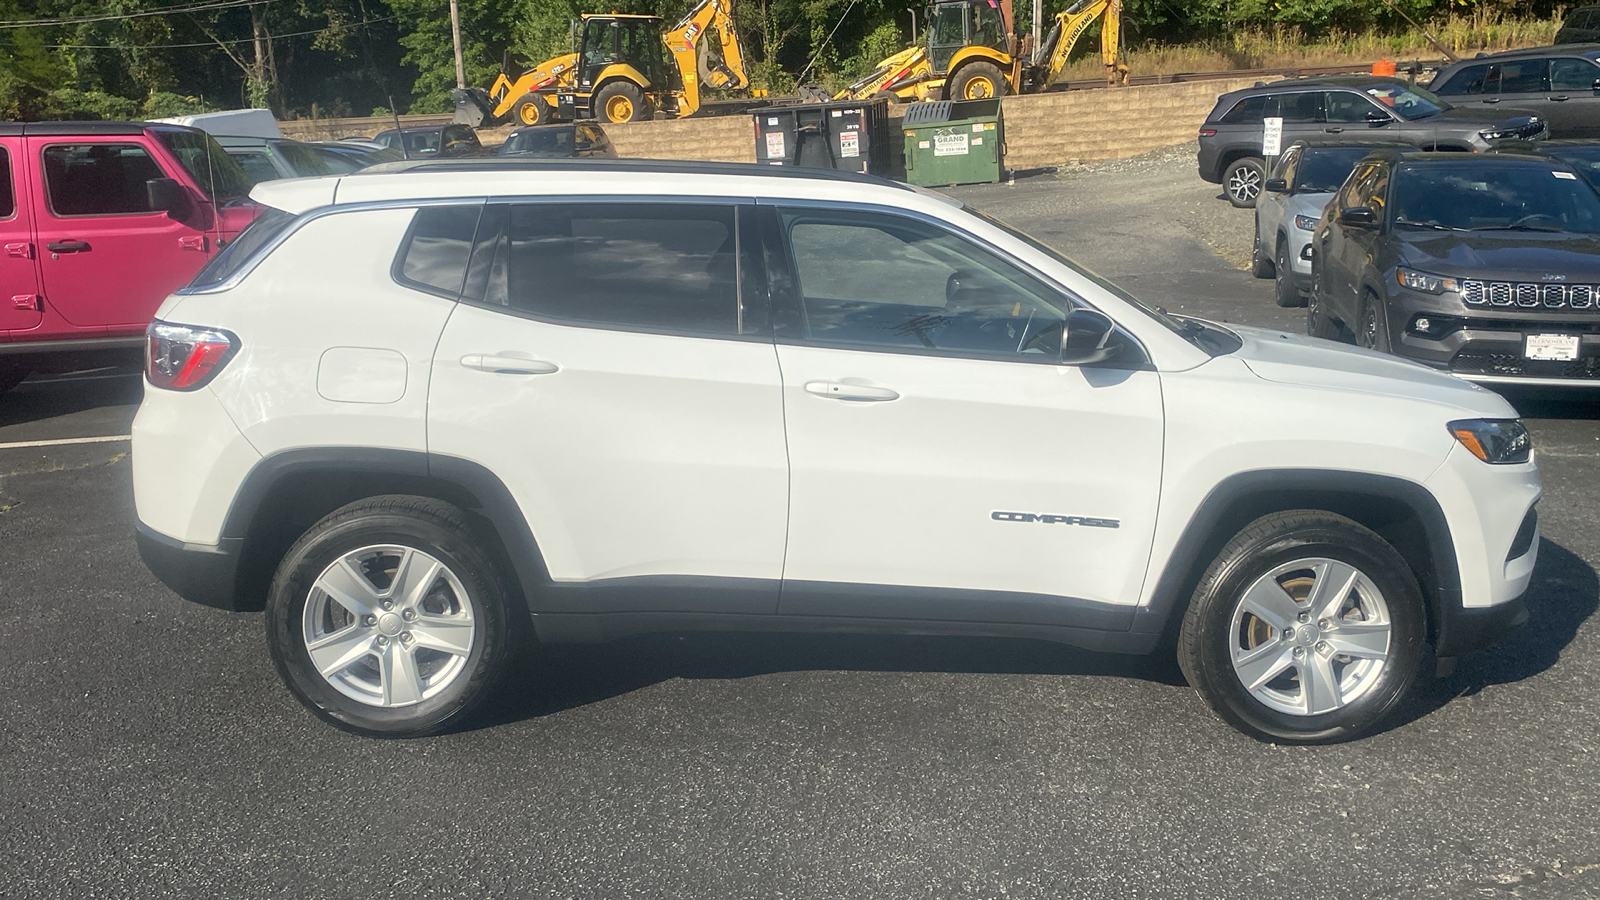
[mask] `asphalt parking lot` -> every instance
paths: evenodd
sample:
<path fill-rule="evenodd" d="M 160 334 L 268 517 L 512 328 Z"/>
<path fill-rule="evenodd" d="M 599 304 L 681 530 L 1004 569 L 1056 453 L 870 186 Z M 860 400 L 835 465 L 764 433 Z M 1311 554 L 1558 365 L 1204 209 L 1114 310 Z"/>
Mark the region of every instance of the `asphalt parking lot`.
<path fill-rule="evenodd" d="M 141 390 L 137 376 L 113 371 L 31 381 L 0 399 L 0 651 L 7 675 L 0 714 L 0 897 L 1071 897 L 1600 897 L 1600 514 L 1600 404 L 1575 397 L 1514 396 L 1533 424 L 1546 484 L 1540 564 L 1528 599 L 1533 623 L 1425 689 L 1403 722 L 1358 744 L 1291 749 L 1252 742 L 1213 717 L 1170 665 L 1018 640 L 877 637 L 663 636 L 527 653 L 483 726 L 435 739 L 380 743 L 330 730 L 301 709 L 272 671 L 259 616 L 222 613 L 180 601 L 146 573 L 135 552 L 126 432 Z M 1302 314 L 1272 305 L 1270 284 L 1247 275 L 1251 214 L 1232 209 L 1193 174 L 1193 149 L 952 192 L 1041 237 L 1150 302 L 1219 320 L 1300 329 Z M 1288 421 L 1285 430 L 1315 430 L 1316 421 Z"/>

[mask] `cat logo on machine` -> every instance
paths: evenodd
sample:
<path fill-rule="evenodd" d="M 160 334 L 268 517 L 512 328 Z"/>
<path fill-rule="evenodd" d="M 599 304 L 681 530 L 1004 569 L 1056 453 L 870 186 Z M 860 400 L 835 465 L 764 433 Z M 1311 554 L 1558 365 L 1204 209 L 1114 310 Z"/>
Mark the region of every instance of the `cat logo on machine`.
<path fill-rule="evenodd" d="M 1060 525 L 1071 525 L 1101 528 L 1120 528 L 1120 521 L 1115 519 L 1064 515 L 1001 511 L 993 511 L 990 516 L 995 521 Z"/>

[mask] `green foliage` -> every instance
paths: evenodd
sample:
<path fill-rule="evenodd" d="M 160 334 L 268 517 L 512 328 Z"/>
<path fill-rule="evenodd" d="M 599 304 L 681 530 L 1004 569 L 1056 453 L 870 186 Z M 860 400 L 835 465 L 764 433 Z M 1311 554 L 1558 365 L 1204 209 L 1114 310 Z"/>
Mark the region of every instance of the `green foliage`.
<path fill-rule="evenodd" d="M 151 92 L 142 105 L 141 111 L 144 118 L 166 118 L 199 114 L 215 110 L 196 96 L 187 96 L 165 91 Z"/>

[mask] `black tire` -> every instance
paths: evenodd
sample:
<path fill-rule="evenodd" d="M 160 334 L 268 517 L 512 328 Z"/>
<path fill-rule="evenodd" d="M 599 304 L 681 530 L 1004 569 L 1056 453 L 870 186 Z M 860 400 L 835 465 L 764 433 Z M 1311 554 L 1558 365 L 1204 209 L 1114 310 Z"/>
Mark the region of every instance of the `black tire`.
<path fill-rule="evenodd" d="M 1263 252 L 1260 239 L 1259 222 L 1257 222 L 1257 228 L 1253 242 L 1251 262 L 1251 273 L 1253 277 L 1260 279 L 1273 278 L 1275 271 L 1273 262 L 1267 259 Z"/>
<path fill-rule="evenodd" d="M 963 65 L 951 81 L 946 92 L 947 98 L 954 100 L 983 99 L 1006 96 L 1007 90 L 1007 83 L 1000 68 L 988 62 L 979 61 Z"/>
<path fill-rule="evenodd" d="M 599 121 L 612 124 L 645 120 L 650 118 L 653 113 L 643 92 L 637 85 L 627 81 L 612 81 L 594 95 L 591 108 L 594 116 Z"/>
<path fill-rule="evenodd" d="M 1330 340 L 1339 340 L 1339 327 L 1328 317 L 1314 273 L 1312 286 L 1307 303 L 1307 332 L 1310 336 Z"/>
<path fill-rule="evenodd" d="M 279 565 L 268 596 L 265 619 L 269 649 L 281 677 L 296 697 L 321 719 L 343 730 L 371 737 L 414 737 L 438 733 L 464 722 L 492 690 L 512 651 L 505 584 L 492 558 L 479 549 L 485 542 L 457 507 L 429 498 L 394 495 L 368 498 L 348 505 L 321 519 L 292 546 Z M 374 607 L 371 623 L 313 586 L 347 556 L 372 548 L 420 550 L 444 566 L 425 586 L 430 589 L 413 605 L 402 598 L 392 606 Z M 407 654 L 413 674 L 431 666 L 441 681 L 436 690 L 413 678 L 420 700 L 405 705 L 383 706 L 383 694 L 364 701 L 347 693 L 364 672 L 380 673 L 381 654 Z M 329 633 L 331 640 L 346 633 L 354 638 L 341 643 L 359 657 L 326 677 L 318 671 L 308 647 L 308 602 L 333 612 L 346 611 Z M 449 616 L 459 630 L 462 608 L 470 614 L 470 649 L 462 656 L 429 650 L 409 629 L 424 637 L 432 631 L 423 629 L 429 614 Z M 387 571 L 379 549 L 371 575 L 380 581 Z M 313 605 L 312 619 L 323 614 Z"/>
<path fill-rule="evenodd" d="M 1364 293 L 1362 302 L 1356 320 L 1356 326 L 1354 330 L 1354 342 L 1362 348 L 1381 352 L 1389 352 L 1390 346 L 1386 317 L 1383 313 L 1383 301 L 1370 291 Z"/>
<path fill-rule="evenodd" d="M 1372 731 L 1405 703 L 1426 658 L 1426 613 L 1415 574 L 1399 553 L 1376 533 L 1345 517 L 1314 509 L 1272 513 L 1249 524 L 1225 545 L 1200 579 L 1182 623 L 1177 659 L 1188 681 L 1226 722 L 1258 740 L 1296 744 L 1331 743 L 1354 739 Z M 1253 693 L 1235 669 L 1234 650 L 1267 622 L 1244 613 L 1246 592 L 1270 583 L 1268 577 L 1283 569 L 1284 598 L 1302 610 L 1310 607 L 1294 598 L 1294 589 L 1316 598 L 1315 568 L 1298 566 L 1302 562 L 1352 567 L 1364 581 L 1350 580 L 1346 603 L 1370 603 L 1375 594 L 1386 616 L 1363 621 L 1338 614 L 1308 621 L 1301 612 L 1283 631 L 1267 627 L 1257 657 L 1285 667 Z M 1276 684 L 1315 685 L 1301 675 L 1323 665 L 1336 685 L 1332 692 L 1301 694 L 1306 704 L 1350 690 L 1350 698 L 1325 712 L 1291 713 L 1270 705 L 1261 695 L 1282 703 Z M 1349 658 L 1336 647 L 1348 646 L 1354 630 L 1380 630 L 1387 625 L 1383 663 Z M 1343 571 L 1329 583 L 1344 584 Z M 1272 672 L 1266 664 L 1253 671 Z M 1350 665 L 1378 667 L 1350 670 Z"/>
<path fill-rule="evenodd" d="M 1263 159 L 1255 157 L 1244 157 L 1231 162 L 1224 171 L 1223 178 L 1224 191 L 1230 203 L 1237 208 L 1254 208 L 1265 178 L 1265 164 Z"/>
<path fill-rule="evenodd" d="M 513 122 L 519 127 L 530 127 L 549 123 L 553 113 L 551 106 L 544 97 L 536 93 L 526 93 L 513 104 L 511 112 Z"/>
<path fill-rule="evenodd" d="M 0 365 L 0 394 L 5 393 L 16 387 L 26 378 L 29 373 L 25 368 L 9 365 Z"/>
<path fill-rule="evenodd" d="M 1296 308 L 1306 305 L 1306 301 L 1294 285 L 1287 241 L 1279 238 L 1273 274 L 1275 279 L 1274 289 L 1276 305 L 1285 308 Z"/>
<path fill-rule="evenodd" d="M 871 99 L 875 100 L 884 100 L 891 106 L 900 104 L 904 102 L 900 96 L 892 91 L 888 90 L 879 90 L 873 94 Z"/>

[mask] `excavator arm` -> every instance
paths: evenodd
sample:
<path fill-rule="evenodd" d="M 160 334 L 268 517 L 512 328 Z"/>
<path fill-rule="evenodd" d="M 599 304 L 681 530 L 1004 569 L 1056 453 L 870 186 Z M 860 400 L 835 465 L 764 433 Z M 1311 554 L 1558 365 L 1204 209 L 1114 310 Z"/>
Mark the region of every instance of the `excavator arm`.
<path fill-rule="evenodd" d="M 1041 87 L 1053 83 L 1064 69 L 1073 48 L 1096 18 L 1102 18 L 1101 51 L 1108 75 L 1108 84 L 1126 84 L 1128 70 L 1123 58 L 1120 42 L 1120 28 L 1122 0 L 1081 0 L 1056 16 L 1055 23 L 1036 52 L 1034 63 L 1043 71 L 1038 82 Z"/>
<path fill-rule="evenodd" d="M 928 63 L 928 54 L 925 46 L 917 45 L 901 51 L 879 62 L 874 71 L 864 78 L 844 88 L 834 95 L 834 100 L 868 100 L 881 91 L 892 91 L 904 82 L 931 75 L 931 67 Z"/>
<path fill-rule="evenodd" d="M 680 73 L 683 95 L 680 107 L 685 115 L 694 113 L 701 105 L 700 95 L 701 85 L 720 90 L 738 90 L 748 85 L 744 53 L 732 15 L 731 0 L 704 0 L 662 37 Z"/>

